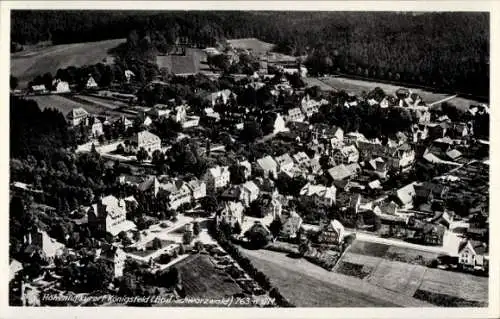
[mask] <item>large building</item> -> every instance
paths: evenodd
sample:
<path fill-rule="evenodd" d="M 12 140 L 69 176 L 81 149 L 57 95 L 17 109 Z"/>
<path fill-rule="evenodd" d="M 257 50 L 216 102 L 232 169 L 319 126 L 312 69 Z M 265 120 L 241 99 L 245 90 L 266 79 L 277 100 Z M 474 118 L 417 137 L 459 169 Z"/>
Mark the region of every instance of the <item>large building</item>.
<path fill-rule="evenodd" d="M 135 224 L 131 221 L 126 219 L 126 204 L 124 199 L 119 199 L 111 195 L 102 198 L 97 203 L 92 205 L 88 211 L 88 224 L 93 231 L 99 234 L 108 233 L 114 236 L 118 235 L 122 230 L 126 232 L 135 229 Z"/>
<path fill-rule="evenodd" d="M 161 139 L 157 136 L 153 134 L 148 131 L 144 130 L 133 135 L 128 144 L 125 145 L 129 148 L 127 151 L 132 153 L 136 152 L 142 148 L 144 148 L 150 155 L 156 150 L 161 150 Z"/>

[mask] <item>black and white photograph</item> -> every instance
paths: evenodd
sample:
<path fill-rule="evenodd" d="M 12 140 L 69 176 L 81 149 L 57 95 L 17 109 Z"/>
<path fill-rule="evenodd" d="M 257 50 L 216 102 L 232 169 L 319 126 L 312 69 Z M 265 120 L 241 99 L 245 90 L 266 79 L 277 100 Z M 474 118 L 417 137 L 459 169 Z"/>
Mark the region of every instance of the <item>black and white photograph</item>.
<path fill-rule="evenodd" d="M 138 2 L 135 9 L 9 9 L 10 48 L 8 98 L 9 158 L 5 168 L 9 187 L 5 205 L 8 265 L 8 308 L 43 307 L 135 307 L 192 308 L 480 308 L 491 308 L 490 233 L 490 85 L 491 11 L 405 11 L 404 4 L 397 10 L 374 11 L 322 10 L 260 9 L 195 9 L 143 9 Z"/>

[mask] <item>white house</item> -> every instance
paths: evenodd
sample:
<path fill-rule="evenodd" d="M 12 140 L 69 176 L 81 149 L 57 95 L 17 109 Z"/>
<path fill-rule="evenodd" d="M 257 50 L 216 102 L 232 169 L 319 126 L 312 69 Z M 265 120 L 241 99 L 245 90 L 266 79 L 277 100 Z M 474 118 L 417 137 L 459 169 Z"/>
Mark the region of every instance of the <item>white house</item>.
<path fill-rule="evenodd" d="M 354 145 L 349 145 L 341 148 L 333 152 L 333 158 L 336 164 L 348 164 L 355 163 L 359 161 L 359 152 L 357 149 Z"/>
<path fill-rule="evenodd" d="M 300 196 L 306 198 L 313 198 L 314 202 L 319 205 L 332 206 L 336 201 L 336 189 L 333 185 L 329 187 L 322 185 L 312 185 L 311 183 L 307 183 L 300 191 Z"/>
<path fill-rule="evenodd" d="M 268 155 L 269 156 L 262 157 L 264 158 L 257 159 L 256 163 L 257 169 L 261 170 L 264 174 L 265 177 L 271 176 L 275 178 L 277 177 L 278 167 L 278 165 L 272 157 Z"/>
<path fill-rule="evenodd" d="M 202 198 L 206 196 L 206 183 L 203 181 L 194 178 L 188 182 L 188 187 L 189 187 L 191 191 L 191 195 L 194 200 L 197 200 Z"/>
<path fill-rule="evenodd" d="M 239 222 L 240 226 L 243 224 L 243 217 L 244 207 L 241 202 L 230 201 L 225 203 L 224 207 L 220 213 L 216 217 L 216 223 L 225 222 L 234 227 L 235 224 Z"/>
<path fill-rule="evenodd" d="M 247 179 L 251 176 L 252 172 L 252 165 L 246 160 L 239 162 L 239 166 L 242 166 L 244 170 L 244 175 L 245 179 Z"/>
<path fill-rule="evenodd" d="M 284 118 L 280 115 L 282 114 L 277 113 L 276 116 L 275 122 L 274 123 L 274 127 L 273 134 L 276 134 L 280 132 L 284 132 L 287 131 Z"/>
<path fill-rule="evenodd" d="M 66 93 L 70 92 L 70 90 L 69 83 L 65 81 L 62 81 L 58 79 L 57 79 L 53 81 L 53 86 L 55 86 L 55 93 Z"/>
<path fill-rule="evenodd" d="M 289 121 L 296 122 L 300 122 L 304 121 L 305 117 L 300 108 L 296 107 L 297 108 L 292 108 L 288 110 L 286 115 L 285 116 L 287 122 L 291 122 Z"/>
<path fill-rule="evenodd" d="M 281 217 L 282 225 L 281 235 L 288 238 L 295 238 L 297 235 L 297 233 L 302 225 L 303 220 L 301 216 L 296 213 L 295 211 L 291 211 L 290 214 L 282 214 Z"/>
<path fill-rule="evenodd" d="M 467 268 L 479 270 L 484 270 L 488 268 L 489 257 L 488 252 L 488 247 L 486 243 L 472 240 L 468 240 L 468 241 L 459 246 L 459 263 L 462 267 Z"/>
<path fill-rule="evenodd" d="M 90 75 L 89 76 L 89 77 L 86 83 L 86 88 L 89 89 L 93 89 L 98 87 L 98 86 L 94 78 Z"/>
<path fill-rule="evenodd" d="M 65 245 L 59 242 L 52 238 L 44 231 L 37 229 L 29 232 L 24 236 L 24 244 L 31 245 L 35 246 L 41 250 L 46 258 L 50 260 L 54 258 L 55 256 L 60 255 L 65 247 Z"/>
<path fill-rule="evenodd" d="M 245 204 L 243 205 L 248 206 L 254 201 L 258 198 L 260 191 L 259 187 L 252 181 L 248 181 L 241 185 L 240 190 L 240 200 Z"/>
<path fill-rule="evenodd" d="M 135 228 L 135 224 L 131 221 L 126 219 L 126 204 L 124 199 L 119 199 L 111 195 L 101 198 L 96 204 L 91 205 L 91 206 L 87 213 L 89 226 L 99 232 L 106 232 L 114 236 L 118 235 L 122 231 L 129 231 Z"/>
<path fill-rule="evenodd" d="M 143 148 L 151 155 L 155 150 L 161 150 L 161 140 L 157 135 L 153 134 L 145 130 L 134 134 L 129 140 L 130 149 L 126 151 L 134 153 Z"/>
<path fill-rule="evenodd" d="M 105 245 L 103 249 L 97 251 L 98 257 L 99 259 L 104 261 L 111 266 L 113 270 L 113 274 L 115 278 L 123 277 L 123 271 L 125 267 L 125 263 L 127 256 L 125 252 L 121 248 L 110 245 Z"/>
<path fill-rule="evenodd" d="M 228 166 L 215 166 L 217 167 L 210 168 L 207 172 L 204 177 L 204 181 L 206 182 L 206 188 L 208 192 L 212 193 L 218 189 L 227 186 L 230 180 L 230 174 Z"/>
<path fill-rule="evenodd" d="M 191 202 L 192 198 L 192 192 L 187 183 L 183 181 L 179 180 L 169 180 L 159 184 L 159 188 L 167 193 L 168 198 L 169 202 L 169 208 L 174 210 L 178 209 L 181 205 L 186 204 Z"/>
<path fill-rule="evenodd" d="M 82 123 L 86 126 L 88 118 L 89 117 L 89 113 L 83 108 L 79 107 L 80 108 L 75 108 L 68 112 L 66 118 L 68 122 L 68 124 L 72 126 L 76 126 Z"/>
<path fill-rule="evenodd" d="M 282 171 L 288 171 L 292 169 L 294 165 L 293 159 L 291 157 L 288 153 L 286 153 L 275 157 L 275 161 L 278 165 L 279 170 Z"/>

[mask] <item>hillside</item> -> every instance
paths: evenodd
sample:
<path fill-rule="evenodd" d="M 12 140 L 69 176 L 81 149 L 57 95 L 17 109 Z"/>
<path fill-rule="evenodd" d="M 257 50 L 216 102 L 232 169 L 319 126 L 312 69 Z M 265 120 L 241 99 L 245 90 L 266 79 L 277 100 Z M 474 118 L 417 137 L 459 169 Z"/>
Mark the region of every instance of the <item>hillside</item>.
<path fill-rule="evenodd" d="M 19 86 L 23 87 L 36 76 L 49 72 L 54 74 L 56 70 L 70 66 L 80 66 L 94 64 L 101 62 L 108 56 L 108 50 L 115 47 L 126 40 L 123 39 L 115 39 L 96 42 L 81 43 L 57 45 L 43 48 L 39 50 L 23 51 L 11 54 L 11 74 L 19 79 Z"/>

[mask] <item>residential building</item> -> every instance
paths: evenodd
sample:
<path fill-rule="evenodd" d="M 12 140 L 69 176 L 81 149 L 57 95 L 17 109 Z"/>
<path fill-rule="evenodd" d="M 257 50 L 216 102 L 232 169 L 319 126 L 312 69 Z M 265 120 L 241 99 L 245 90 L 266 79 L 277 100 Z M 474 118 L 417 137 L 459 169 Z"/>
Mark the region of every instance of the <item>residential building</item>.
<path fill-rule="evenodd" d="M 301 226 L 302 226 L 303 218 L 294 211 L 292 211 L 288 214 L 283 214 L 281 215 L 282 227 L 281 233 L 280 235 L 287 238 L 296 238 Z"/>
<path fill-rule="evenodd" d="M 247 206 L 248 206 L 254 201 L 258 198 L 260 191 L 259 187 L 252 181 L 248 181 L 241 185 L 240 190 L 240 199 L 246 207 Z"/>
<path fill-rule="evenodd" d="M 322 185 L 312 185 L 311 183 L 307 183 L 300 191 L 300 196 L 304 198 L 312 198 L 317 205 L 323 205 L 329 207 L 333 205 L 336 201 L 336 189 L 334 185 L 329 187 Z"/>
<path fill-rule="evenodd" d="M 292 169 L 294 165 L 294 163 L 291 157 L 288 153 L 286 153 L 275 157 L 275 162 L 277 163 L 279 171 L 288 171 Z"/>
<path fill-rule="evenodd" d="M 472 240 L 467 240 L 466 242 L 462 243 L 459 247 L 458 257 L 459 265 L 466 269 L 484 270 L 488 270 L 489 258 L 488 245 L 484 242 Z"/>
<path fill-rule="evenodd" d="M 286 121 L 289 122 L 301 122 L 305 120 L 305 117 L 300 108 L 296 107 L 297 108 L 292 108 L 288 110 L 285 116 Z"/>
<path fill-rule="evenodd" d="M 416 196 L 415 186 L 418 182 L 413 182 L 401 188 L 396 191 L 396 197 L 401 208 L 406 209 L 412 208 L 413 206 L 414 200 Z"/>
<path fill-rule="evenodd" d="M 89 115 L 89 114 L 84 108 L 78 107 L 80 108 L 75 108 L 71 110 L 71 111 L 67 113 L 66 118 L 68 122 L 69 125 L 73 126 L 77 126 L 81 123 L 82 123 L 87 126 Z"/>
<path fill-rule="evenodd" d="M 345 232 L 343 225 L 337 220 L 333 220 L 322 227 L 319 234 L 318 238 L 318 242 L 322 244 L 333 245 L 338 245 L 342 244 L 344 238 Z"/>
<path fill-rule="evenodd" d="M 98 87 L 98 86 L 94 78 L 90 75 L 89 76 L 86 83 L 85 87 L 88 89 L 94 89 Z"/>
<path fill-rule="evenodd" d="M 23 268 L 22 264 L 18 261 L 14 259 L 13 258 L 9 265 L 9 282 L 13 280 L 11 279 L 14 279 L 18 272 L 22 270 Z"/>
<path fill-rule="evenodd" d="M 131 221 L 126 219 L 126 205 L 124 199 L 119 199 L 111 195 L 109 195 L 100 199 L 97 203 L 93 204 L 88 211 L 88 223 L 91 229 L 100 234 L 106 232 L 114 236 L 118 235 L 122 231 L 126 232 L 135 229 L 135 224 Z"/>
<path fill-rule="evenodd" d="M 276 117 L 274 121 L 274 125 L 273 134 L 277 134 L 278 133 L 287 131 L 284 118 L 278 113 L 276 113 Z"/>
<path fill-rule="evenodd" d="M 244 170 L 244 175 L 245 179 L 251 178 L 250 177 L 252 173 L 252 167 L 251 163 L 246 160 L 239 162 L 239 166 L 242 166 Z"/>
<path fill-rule="evenodd" d="M 191 192 L 191 197 L 192 195 L 193 200 L 198 200 L 204 197 L 206 197 L 206 183 L 203 181 L 193 178 L 188 182 L 188 186 Z"/>
<path fill-rule="evenodd" d="M 213 107 L 217 104 L 221 104 L 226 105 L 231 98 L 237 99 L 237 95 L 232 92 L 228 89 L 208 94 L 205 98 L 209 105 Z"/>
<path fill-rule="evenodd" d="M 308 155 L 304 152 L 299 152 L 295 154 L 294 153 L 293 158 L 298 167 L 303 170 L 309 170 L 309 169 L 311 166 L 311 160 Z"/>
<path fill-rule="evenodd" d="M 89 123 L 91 127 L 91 133 L 95 138 L 104 134 L 103 129 L 103 125 L 101 121 L 96 117 L 92 117 L 89 119 Z"/>
<path fill-rule="evenodd" d="M 24 244 L 30 246 L 35 249 L 31 251 L 37 250 L 41 251 L 44 257 L 51 260 L 58 255 L 60 255 L 65 247 L 65 245 L 57 241 L 49 236 L 45 231 L 39 229 L 35 229 L 28 232 L 24 237 Z"/>
<path fill-rule="evenodd" d="M 70 92 L 70 88 L 68 82 L 59 80 L 60 79 L 57 79 L 53 81 L 53 86 L 55 86 L 55 92 L 58 93 L 68 93 Z"/>
<path fill-rule="evenodd" d="M 154 134 L 145 130 L 134 134 L 130 140 L 129 139 L 130 145 L 130 149 L 125 151 L 134 153 L 143 148 L 150 154 L 157 150 L 161 150 L 161 139 Z"/>
<path fill-rule="evenodd" d="M 46 87 L 46 86 L 42 84 L 40 85 L 34 85 L 30 87 L 30 91 L 34 93 L 35 94 L 44 94 L 49 92 Z"/>
<path fill-rule="evenodd" d="M 344 143 L 347 145 L 352 145 L 350 144 L 358 145 L 356 144 L 360 141 L 367 141 L 366 137 L 362 134 L 357 132 L 349 132 L 351 133 L 346 133 L 344 136 Z"/>
<path fill-rule="evenodd" d="M 241 202 L 229 201 L 230 202 L 225 202 L 224 206 L 220 213 L 216 217 L 216 223 L 224 222 L 234 227 L 235 224 L 238 223 L 241 225 L 243 224 L 243 213 L 245 208 Z"/>
<path fill-rule="evenodd" d="M 360 166 L 356 163 L 351 163 L 353 164 L 344 165 L 346 164 L 341 164 L 331 168 L 327 171 L 329 175 L 333 180 L 334 181 L 339 181 L 348 179 L 353 177 L 357 175 L 361 170 Z"/>
<path fill-rule="evenodd" d="M 354 145 L 349 145 L 333 151 L 333 158 L 336 164 L 346 164 L 357 163 L 359 159 L 359 153 L 357 149 Z"/>
<path fill-rule="evenodd" d="M 204 180 L 206 184 L 206 190 L 211 193 L 215 192 L 216 190 L 227 186 L 230 180 L 230 174 L 228 166 L 215 166 L 217 167 L 210 168 L 205 175 Z"/>
<path fill-rule="evenodd" d="M 311 99 L 309 95 L 306 95 L 301 101 L 301 109 L 304 115 L 309 118 L 310 117 L 314 114 L 318 112 L 321 104 L 317 101 L 313 99 Z"/>
<path fill-rule="evenodd" d="M 388 166 L 386 162 L 380 156 L 369 161 L 367 161 L 365 168 L 365 172 L 369 174 L 377 177 L 381 179 L 383 179 L 387 178 L 388 170 Z"/>
<path fill-rule="evenodd" d="M 405 170 L 409 168 L 415 161 L 415 151 L 410 145 L 405 143 L 399 146 L 388 155 L 387 162 L 391 168 L 401 170 Z"/>
<path fill-rule="evenodd" d="M 272 219 L 280 218 L 283 209 L 283 205 L 281 201 L 275 196 L 266 196 L 264 197 L 263 198 L 263 204 L 264 214 L 267 216 L 271 216 L 274 218 Z"/>
<path fill-rule="evenodd" d="M 178 209 L 181 205 L 186 204 L 191 202 L 192 198 L 192 192 L 187 183 L 181 180 L 176 179 L 172 180 L 165 180 L 159 184 L 160 191 L 166 192 L 169 200 L 168 204 L 169 208 L 174 210 Z"/>
<path fill-rule="evenodd" d="M 264 157 L 257 160 L 256 163 L 256 169 L 260 170 L 264 175 L 264 177 L 271 177 L 275 178 L 277 177 L 278 169 L 278 165 L 272 157 L 268 155 Z"/>
<path fill-rule="evenodd" d="M 110 245 L 105 245 L 99 253 L 99 259 L 102 260 L 109 265 L 113 271 L 114 278 L 118 278 L 123 276 L 123 272 L 125 267 L 125 263 L 127 256 L 125 252 L 121 248 Z"/>

